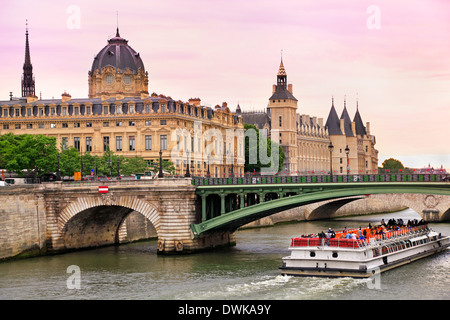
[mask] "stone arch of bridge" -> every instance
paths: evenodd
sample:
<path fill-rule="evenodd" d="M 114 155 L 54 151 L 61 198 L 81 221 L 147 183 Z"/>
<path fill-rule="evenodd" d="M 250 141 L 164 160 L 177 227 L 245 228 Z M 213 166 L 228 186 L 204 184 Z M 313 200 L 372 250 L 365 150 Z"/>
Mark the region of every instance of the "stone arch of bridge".
<path fill-rule="evenodd" d="M 160 227 L 160 216 L 156 206 L 138 198 L 137 196 L 99 196 L 93 197 L 81 197 L 67 205 L 58 216 L 58 232 L 54 239 L 54 241 L 66 249 L 72 249 L 113 244 L 122 242 L 126 237 L 126 227 L 124 223 L 125 219 L 130 213 L 135 212 L 139 213 L 149 220 L 154 227 L 158 236 Z"/>

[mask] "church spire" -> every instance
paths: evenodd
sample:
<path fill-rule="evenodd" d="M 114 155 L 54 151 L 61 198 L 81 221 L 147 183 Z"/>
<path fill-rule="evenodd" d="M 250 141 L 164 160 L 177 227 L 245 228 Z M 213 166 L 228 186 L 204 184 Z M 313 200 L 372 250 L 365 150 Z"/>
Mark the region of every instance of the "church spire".
<path fill-rule="evenodd" d="M 277 76 L 277 86 L 279 86 L 285 88 L 287 87 L 287 75 L 283 64 L 282 55 L 282 49 L 281 52 L 281 60 Z"/>
<path fill-rule="evenodd" d="M 32 70 L 33 68 L 31 63 L 30 48 L 29 44 L 28 21 L 26 23 L 26 32 L 25 57 L 25 61 L 23 66 L 22 87 L 22 97 L 33 96 L 35 96 L 35 82 Z"/>

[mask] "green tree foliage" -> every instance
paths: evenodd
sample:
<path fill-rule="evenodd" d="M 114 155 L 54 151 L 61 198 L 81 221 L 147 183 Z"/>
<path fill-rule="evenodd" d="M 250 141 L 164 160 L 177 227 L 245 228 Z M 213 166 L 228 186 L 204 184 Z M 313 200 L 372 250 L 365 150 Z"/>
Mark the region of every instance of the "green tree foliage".
<path fill-rule="evenodd" d="M 254 130 L 256 133 L 256 141 L 258 142 L 253 141 L 248 137 L 245 138 L 245 163 L 244 168 L 245 172 L 260 172 L 262 168 L 266 167 L 270 167 L 270 164 L 262 164 L 260 160 L 259 145 L 260 133 L 258 128 L 252 124 L 248 124 L 244 123 L 244 130 Z M 269 138 L 265 138 L 267 139 L 267 156 L 272 156 L 272 148 L 279 148 L 279 154 L 278 171 L 282 170 L 285 157 L 284 153 L 281 146 L 273 141 Z M 257 155 L 257 163 L 250 163 L 251 157 L 250 155 Z"/>
<path fill-rule="evenodd" d="M 162 164 L 163 173 L 164 172 L 166 172 L 173 175 L 174 174 L 176 173 L 176 170 L 174 165 L 172 161 L 166 160 L 163 159 Z M 159 159 L 155 160 L 157 161 L 152 162 L 152 163 L 149 168 L 150 168 L 150 171 L 152 171 L 157 175 L 159 172 Z"/>
<path fill-rule="evenodd" d="M 0 136 L 0 160 L 2 167 L 10 171 L 15 172 L 22 176 L 28 173 L 34 172 L 39 176 L 45 173 L 56 171 L 57 163 L 57 156 L 58 152 L 56 146 L 56 138 L 42 135 L 31 135 L 27 134 L 23 135 L 14 135 L 12 133 Z"/>
<path fill-rule="evenodd" d="M 393 170 L 398 169 L 405 169 L 404 165 L 398 160 L 393 158 L 388 158 L 390 159 L 386 159 L 382 164 L 382 168 L 385 169 Z"/>

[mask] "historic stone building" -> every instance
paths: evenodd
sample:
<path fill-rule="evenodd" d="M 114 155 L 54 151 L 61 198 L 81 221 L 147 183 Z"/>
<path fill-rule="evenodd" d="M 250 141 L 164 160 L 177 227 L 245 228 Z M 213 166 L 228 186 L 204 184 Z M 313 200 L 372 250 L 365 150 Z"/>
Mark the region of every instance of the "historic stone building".
<path fill-rule="evenodd" d="M 283 171 L 288 174 L 329 174 L 331 166 L 334 174 L 352 174 L 377 172 L 378 164 L 378 152 L 375 148 L 375 136 L 371 135 L 369 121 L 364 127 L 358 107 L 353 120 L 351 122 L 344 100 L 344 107 L 341 117 L 337 116 L 333 100 L 329 115 L 325 124 L 323 118 L 297 113 L 298 101 L 293 94 L 293 86 L 287 82 L 287 74 L 282 60 L 277 75 L 277 84 L 273 86 L 273 90 L 266 111 L 250 112 L 241 112 L 241 108 L 237 108 L 237 114 L 242 113 L 243 122 L 256 125 L 261 131 L 268 134 L 272 140 L 280 143 L 286 156 L 283 166 Z M 348 166 L 347 163 L 347 156 L 346 149 L 348 153 Z M 330 154 L 330 146 L 332 146 L 332 151 Z"/>
<path fill-rule="evenodd" d="M 22 85 L 23 97 L 0 101 L 0 134 L 12 133 L 17 134 L 42 134 L 55 137 L 58 145 L 64 148 L 72 146 L 78 149 L 82 154 L 89 152 L 93 155 L 102 155 L 108 148 L 117 154 L 128 157 L 139 156 L 149 161 L 157 160 L 161 150 L 163 159 L 173 161 L 178 174 L 185 174 L 188 156 L 190 160 L 190 173 L 198 175 L 206 175 L 209 171 L 212 176 L 223 177 L 231 173 L 239 175 L 244 173 L 244 165 L 243 124 L 241 116 L 230 111 L 225 102 L 213 108 L 202 106 L 200 98 L 191 98 L 187 102 L 175 99 L 165 95 L 148 92 L 148 73 L 139 54 L 128 45 L 128 41 L 121 37 L 118 29 L 115 37 L 111 38 L 108 43 L 95 57 L 88 75 L 89 91 L 88 98 L 75 99 L 68 93 L 64 92 L 59 99 L 39 99 L 35 93 L 27 30 L 26 35 L 26 52 Z M 230 132 L 235 134 L 230 137 Z"/>

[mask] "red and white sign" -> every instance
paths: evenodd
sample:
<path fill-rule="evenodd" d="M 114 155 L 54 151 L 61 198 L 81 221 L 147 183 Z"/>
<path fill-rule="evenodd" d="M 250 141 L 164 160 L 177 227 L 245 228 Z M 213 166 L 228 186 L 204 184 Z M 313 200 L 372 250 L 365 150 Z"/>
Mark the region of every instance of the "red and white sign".
<path fill-rule="evenodd" d="M 108 186 L 99 186 L 98 192 L 101 193 L 108 193 Z"/>

